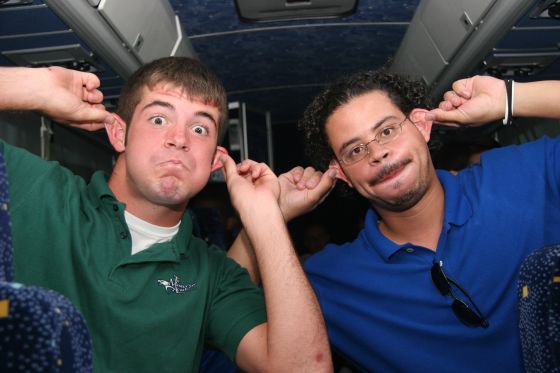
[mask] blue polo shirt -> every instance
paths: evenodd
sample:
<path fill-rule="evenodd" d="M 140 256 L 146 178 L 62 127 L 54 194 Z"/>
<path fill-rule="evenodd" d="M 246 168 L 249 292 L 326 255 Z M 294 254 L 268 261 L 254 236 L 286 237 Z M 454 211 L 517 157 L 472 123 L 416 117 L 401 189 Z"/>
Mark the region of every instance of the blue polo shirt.
<path fill-rule="evenodd" d="M 305 268 L 319 299 L 326 320 L 329 336 L 334 349 L 356 364 L 360 370 L 382 372 L 474 372 L 523 372 L 519 335 L 516 285 L 520 264 L 530 252 L 543 246 L 560 242 L 560 139 L 544 138 L 528 144 L 497 149 L 483 154 L 481 164 L 466 169 L 457 176 L 445 171 L 436 171 L 445 191 L 445 219 L 436 252 L 412 243 L 398 245 L 384 237 L 378 229 L 378 216 L 373 209 L 368 212 L 363 229 L 354 241 L 341 245 L 330 245 L 306 261 Z M 435 261 L 443 261 L 443 271 L 465 289 L 489 321 L 488 329 L 468 327 L 460 322 L 451 309 L 452 298 L 442 296 L 432 283 L 430 269 Z M 456 288 L 455 292 L 460 298 L 465 299 Z"/>

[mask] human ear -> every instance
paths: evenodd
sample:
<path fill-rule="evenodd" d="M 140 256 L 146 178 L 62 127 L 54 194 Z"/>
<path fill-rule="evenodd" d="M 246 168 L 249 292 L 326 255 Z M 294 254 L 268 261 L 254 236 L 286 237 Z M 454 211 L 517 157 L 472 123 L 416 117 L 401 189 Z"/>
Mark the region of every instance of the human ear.
<path fill-rule="evenodd" d="M 228 151 L 223 147 L 221 146 L 217 146 L 216 150 L 212 164 L 212 172 L 223 167 L 223 163 L 221 159 L 222 154 L 223 155 L 228 155 Z"/>
<path fill-rule="evenodd" d="M 340 180 L 341 180 L 347 184 L 350 188 L 353 188 L 353 184 L 351 182 L 347 177 L 345 174 L 343 169 L 338 160 L 334 159 L 330 161 L 329 166 L 329 170 L 333 170 L 337 171 L 335 177 Z"/>
<path fill-rule="evenodd" d="M 416 108 L 412 110 L 409 116 L 410 121 L 412 122 L 422 135 L 427 143 L 430 139 L 431 133 L 431 129 L 433 124 L 433 120 L 426 120 L 426 114 L 430 112 L 425 109 Z"/>
<path fill-rule="evenodd" d="M 121 117 L 116 114 L 112 114 L 116 119 L 110 124 L 105 124 L 105 128 L 110 142 L 114 149 L 119 153 L 123 153 L 126 147 L 125 141 L 127 124 L 126 124 Z"/>

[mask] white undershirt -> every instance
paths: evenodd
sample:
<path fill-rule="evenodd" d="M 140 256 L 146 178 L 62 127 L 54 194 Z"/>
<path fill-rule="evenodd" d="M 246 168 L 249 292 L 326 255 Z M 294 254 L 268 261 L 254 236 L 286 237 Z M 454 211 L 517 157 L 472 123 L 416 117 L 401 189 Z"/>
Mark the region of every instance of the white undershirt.
<path fill-rule="evenodd" d="M 141 251 L 146 249 L 156 243 L 167 242 L 171 240 L 177 233 L 179 229 L 180 223 L 172 227 L 163 227 L 151 224 L 125 211 L 125 219 L 131 235 L 132 246 L 131 253 L 133 255 Z"/>

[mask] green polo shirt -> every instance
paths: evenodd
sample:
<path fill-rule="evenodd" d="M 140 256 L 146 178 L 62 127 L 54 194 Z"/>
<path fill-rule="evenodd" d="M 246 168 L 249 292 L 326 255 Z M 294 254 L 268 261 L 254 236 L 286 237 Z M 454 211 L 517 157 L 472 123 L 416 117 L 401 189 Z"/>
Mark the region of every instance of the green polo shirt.
<path fill-rule="evenodd" d="M 24 150 L 0 142 L 7 164 L 14 250 L 15 274 L 17 282 L 51 288 L 68 297 L 84 315 L 93 341 L 94 371 L 99 372 L 196 372 L 199 368 L 202 349 L 205 342 L 222 350 L 233 360 L 239 342 L 248 331 L 266 321 L 263 293 L 253 285 L 246 271 L 230 259 L 221 251 L 192 236 L 192 224 L 188 214 L 184 214 L 178 234 L 172 241 L 155 245 L 132 256 L 130 234 L 124 219 L 124 204 L 116 200 L 107 184 L 107 176 L 101 172 L 95 173 L 89 185 L 56 162 L 46 162 Z"/>

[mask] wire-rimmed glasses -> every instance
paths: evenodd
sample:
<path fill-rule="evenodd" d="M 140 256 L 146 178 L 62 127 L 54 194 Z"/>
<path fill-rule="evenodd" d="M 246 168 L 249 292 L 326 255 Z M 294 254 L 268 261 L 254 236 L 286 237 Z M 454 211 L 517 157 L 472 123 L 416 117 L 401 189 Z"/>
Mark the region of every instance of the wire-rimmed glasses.
<path fill-rule="evenodd" d="M 350 165 L 356 163 L 369 156 L 369 146 L 372 142 L 376 142 L 379 145 L 384 145 L 396 139 L 402 132 L 402 127 L 404 123 L 408 118 L 407 115 L 401 122 L 391 123 L 385 125 L 377 131 L 373 139 L 363 144 L 359 144 L 352 147 L 343 153 L 339 159 L 339 161 L 346 165 Z"/>

